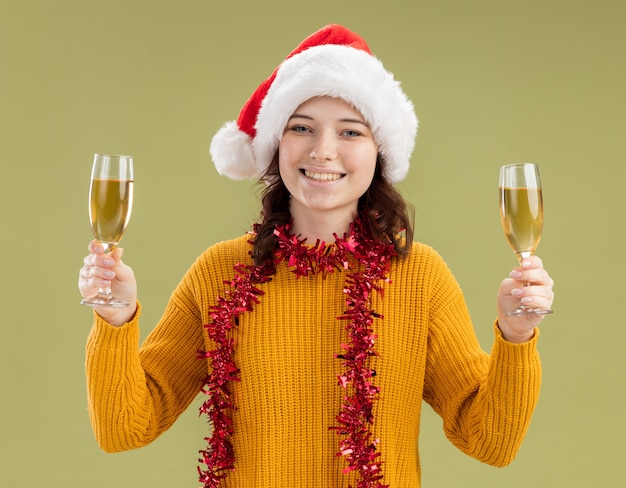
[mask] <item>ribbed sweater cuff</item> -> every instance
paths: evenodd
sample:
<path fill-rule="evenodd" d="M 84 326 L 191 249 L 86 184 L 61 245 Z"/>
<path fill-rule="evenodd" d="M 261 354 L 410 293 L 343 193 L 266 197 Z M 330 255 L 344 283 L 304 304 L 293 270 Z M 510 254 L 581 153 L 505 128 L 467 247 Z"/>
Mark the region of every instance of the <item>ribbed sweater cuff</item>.
<path fill-rule="evenodd" d="M 491 356 L 505 363 L 522 367 L 528 365 L 537 361 L 537 343 L 539 335 L 539 329 L 535 327 L 535 333 L 532 339 L 523 343 L 513 343 L 505 340 L 498 326 L 497 321 L 494 322 L 495 339 Z"/>
<path fill-rule="evenodd" d="M 94 322 L 91 334 L 91 338 L 93 343 L 110 350 L 118 349 L 124 347 L 128 347 L 129 342 L 139 343 L 139 317 L 141 313 L 141 305 L 137 302 L 137 310 L 132 320 L 121 326 L 114 326 L 105 321 L 98 313 L 94 311 Z"/>

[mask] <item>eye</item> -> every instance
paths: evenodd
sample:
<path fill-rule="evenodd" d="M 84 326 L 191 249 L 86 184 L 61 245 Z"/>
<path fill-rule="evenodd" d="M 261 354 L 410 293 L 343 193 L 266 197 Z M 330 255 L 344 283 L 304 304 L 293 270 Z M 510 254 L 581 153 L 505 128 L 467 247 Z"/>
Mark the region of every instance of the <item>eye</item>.
<path fill-rule="evenodd" d="M 358 137 L 362 135 L 359 131 L 351 129 L 346 129 L 348 130 L 344 130 L 341 134 L 344 136 L 351 138 Z"/>
<path fill-rule="evenodd" d="M 292 125 L 287 128 L 288 131 L 290 131 L 298 133 L 306 133 L 311 132 L 311 129 L 303 125 Z"/>

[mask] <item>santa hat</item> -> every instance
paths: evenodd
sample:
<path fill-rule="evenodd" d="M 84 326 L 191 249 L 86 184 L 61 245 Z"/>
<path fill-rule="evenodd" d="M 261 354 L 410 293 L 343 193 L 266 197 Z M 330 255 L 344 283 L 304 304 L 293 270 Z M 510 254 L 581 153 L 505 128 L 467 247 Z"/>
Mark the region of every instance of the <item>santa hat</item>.
<path fill-rule="evenodd" d="M 210 152 L 219 173 L 236 180 L 262 176 L 274 157 L 287 122 L 297 107 L 312 97 L 329 96 L 343 99 L 353 105 L 370 125 L 384 162 L 383 175 L 392 183 L 402 180 L 408 171 L 418 123 L 412 104 L 392 75 L 371 52 L 365 40 L 341 25 L 328 25 L 306 38 L 253 93 L 241 110 L 237 121 L 227 122 L 216 134 L 211 143 Z"/>

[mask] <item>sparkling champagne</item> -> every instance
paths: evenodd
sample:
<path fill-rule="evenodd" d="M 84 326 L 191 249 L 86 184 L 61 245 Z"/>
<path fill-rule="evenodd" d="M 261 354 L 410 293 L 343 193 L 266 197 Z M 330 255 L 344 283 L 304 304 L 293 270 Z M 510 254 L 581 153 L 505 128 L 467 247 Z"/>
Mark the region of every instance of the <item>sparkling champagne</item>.
<path fill-rule="evenodd" d="M 133 196 L 133 181 L 108 179 L 93 179 L 91 183 L 90 196 L 90 213 L 91 225 L 96 239 L 104 243 L 112 245 L 116 244 L 120 241 L 129 221 L 131 213 Z"/>
<path fill-rule="evenodd" d="M 529 255 L 535 251 L 540 240 L 543 226 L 543 204 L 541 188 L 500 188 L 500 213 L 503 229 L 510 246 L 517 255 L 525 254 Z"/>

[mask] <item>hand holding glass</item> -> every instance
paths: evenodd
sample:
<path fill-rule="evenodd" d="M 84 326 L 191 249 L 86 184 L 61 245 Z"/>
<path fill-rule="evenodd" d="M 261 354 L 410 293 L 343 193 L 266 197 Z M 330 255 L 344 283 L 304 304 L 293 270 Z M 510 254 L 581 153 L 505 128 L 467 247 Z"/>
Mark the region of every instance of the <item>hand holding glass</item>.
<path fill-rule="evenodd" d="M 130 218 L 133 200 L 133 189 L 134 179 L 133 160 L 132 156 L 118 155 L 96 154 L 93 161 L 89 198 L 89 214 L 93 233 L 96 239 L 103 245 L 105 253 L 111 253 L 120 241 L 125 231 Z M 110 287 L 100 288 L 98 295 L 92 298 L 82 299 L 81 304 L 91 306 L 100 306 L 123 307 L 129 304 L 125 301 L 117 299 L 112 295 Z"/>
<path fill-rule="evenodd" d="M 543 222 L 543 201 L 538 166 L 532 163 L 509 164 L 501 167 L 499 183 L 500 191 L 500 216 L 503 229 L 509 244 L 517 256 L 520 262 L 534 253 L 541 237 Z M 518 308 L 507 313 L 507 315 L 550 314 L 553 310 L 528 307 L 520 304 Z"/>

